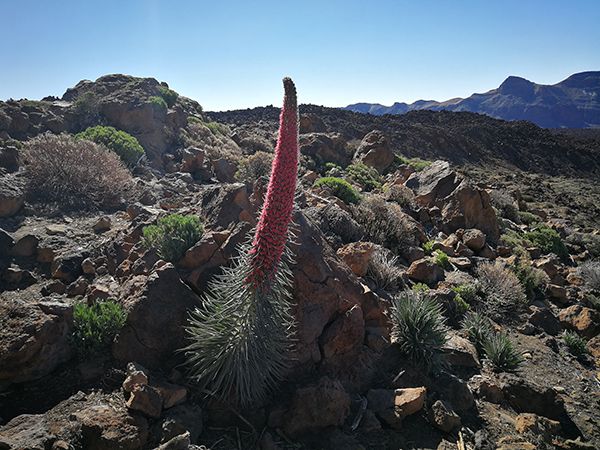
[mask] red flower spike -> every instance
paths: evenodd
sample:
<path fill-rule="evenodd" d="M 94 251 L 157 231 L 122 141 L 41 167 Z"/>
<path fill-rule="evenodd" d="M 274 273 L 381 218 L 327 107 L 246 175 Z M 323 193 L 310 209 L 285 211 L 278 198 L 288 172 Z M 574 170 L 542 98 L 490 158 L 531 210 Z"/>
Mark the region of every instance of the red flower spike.
<path fill-rule="evenodd" d="M 293 210 L 297 178 L 298 154 L 298 109 L 296 91 L 293 81 L 289 78 L 284 78 L 284 101 L 280 116 L 279 133 L 269 182 L 262 211 L 257 226 L 256 231 L 250 252 L 252 270 L 246 281 L 255 288 L 261 286 L 273 276 L 284 251 L 288 235 L 288 229 Z"/>

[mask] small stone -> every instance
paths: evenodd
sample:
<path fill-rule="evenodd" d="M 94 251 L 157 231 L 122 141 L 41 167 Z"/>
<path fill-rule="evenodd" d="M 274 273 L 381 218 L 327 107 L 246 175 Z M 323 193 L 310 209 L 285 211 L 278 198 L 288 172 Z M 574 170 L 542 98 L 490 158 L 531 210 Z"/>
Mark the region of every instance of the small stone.
<path fill-rule="evenodd" d="M 91 258 L 87 258 L 82 261 L 82 269 L 84 274 L 91 275 L 95 274 L 95 265 Z"/>
<path fill-rule="evenodd" d="M 402 419 L 419 411 L 423 408 L 426 396 L 426 387 L 421 387 L 417 388 L 408 388 L 392 390 L 384 389 L 370 389 L 367 394 L 368 406 L 378 417 L 391 427 L 397 429 L 401 428 Z"/>
<path fill-rule="evenodd" d="M 558 318 L 563 326 L 576 331 L 586 338 L 590 339 L 596 336 L 600 331 L 600 313 L 590 308 L 579 305 L 574 305 L 560 311 Z"/>
<path fill-rule="evenodd" d="M 541 416 L 531 413 L 522 413 L 517 416 L 515 420 L 515 428 L 518 433 L 522 434 L 527 433 L 531 433 L 542 436 L 545 441 L 549 442 L 552 436 L 558 434 L 560 431 L 560 422 Z"/>
<path fill-rule="evenodd" d="M 432 423 L 439 429 L 447 433 L 461 426 L 461 418 L 452 408 L 450 404 L 441 400 L 437 400 L 432 406 L 429 412 L 429 417 Z"/>
<path fill-rule="evenodd" d="M 122 385 L 122 387 L 125 392 L 132 392 L 135 387 L 136 386 L 148 385 L 148 377 L 146 373 L 146 369 L 140 365 L 135 363 L 128 363 L 127 370 L 128 374 Z"/>
<path fill-rule="evenodd" d="M 407 271 L 408 277 L 416 281 L 428 284 L 432 284 L 444 279 L 444 272 L 442 268 L 429 259 L 420 259 L 411 263 L 411 264 Z"/>
<path fill-rule="evenodd" d="M 126 404 L 129 409 L 139 411 L 150 417 L 159 418 L 162 411 L 162 398 L 158 390 L 148 385 L 140 385 L 138 384 L 133 387 L 131 394 Z"/>
<path fill-rule="evenodd" d="M 110 217 L 106 216 L 102 216 L 93 226 L 93 229 L 95 233 L 102 233 L 111 229 L 111 221 Z"/>
<path fill-rule="evenodd" d="M 467 247 L 473 251 L 478 252 L 483 249 L 486 242 L 486 235 L 481 231 L 477 229 L 468 229 L 464 231 L 462 239 L 463 242 Z"/>

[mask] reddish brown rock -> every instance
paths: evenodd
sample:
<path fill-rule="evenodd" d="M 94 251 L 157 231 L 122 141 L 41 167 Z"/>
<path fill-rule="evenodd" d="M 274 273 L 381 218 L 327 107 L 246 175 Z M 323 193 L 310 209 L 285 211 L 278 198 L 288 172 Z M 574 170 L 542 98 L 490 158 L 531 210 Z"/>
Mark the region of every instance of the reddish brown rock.
<path fill-rule="evenodd" d="M 326 328 L 321 337 L 324 358 L 330 358 L 334 356 L 343 354 L 360 349 L 364 340 L 365 328 L 362 308 L 358 305 L 354 305 L 352 308 Z"/>
<path fill-rule="evenodd" d="M 431 407 L 429 414 L 430 421 L 439 429 L 446 433 L 448 433 L 455 429 L 460 428 L 461 424 L 461 418 L 452 408 L 450 404 L 441 400 L 437 400 Z"/>
<path fill-rule="evenodd" d="M 148 385 L 139 384 L 134 385 L 126 404 L 129 409 L 138 411 L 152 418 L 159 418 L 162 411 L 163 400 L 158 390 Z"/>
<path fill-rule="evenodd" d="M 350 268 L 355 275 L 361 277 L 365 276 L 367 272 L 368 266 L 375 248 L 374 244 L 370 242 L 353 242 L 345 245 L 337 250 L 337 254 Z"/>
<path fill-rule="evenodd" d="M 419 411 L 423 408 L 426 396 L 426 387 L 419 387 L 417 388 L 409 388 L 392 390 L 384 389 L 370 389 L 367 394 L 368 407 L 383 421 L 392 428 L 399 429 L 403 418 Z"/>
<path fill-rule="evenodd" d="M 444 272 L 442 268 L 429 259 L 419 259 L 421 260 L 414 261 L 407 270 L 407 274 L 410 279 L 428 284 L 432 284 L 444 279 Z"/>
<path fill-rule="evenodd" d="M 521 434 L 528 433 L 532 433 L 542 437 L 545 442 L 550 442 L 552 437 L 560 433 L 561 427 L 560 422 L 530 413 L 521 413 L 515 419 L 515 428 L 517 432 Z"/>
<path fill-rule="evenodd" d="M 583 336 L 589 339 L 593 338 L 600 333 L 600 314 L 596 311 L 590 308 L 585 307 L 581 305 L 573 305 L 560 311 L 558 317 L 562 325 L 569 329 L 575 330 Z"/>
<path fill-rule="evenodd" d="M 462 239 L 463 243 L 469 248 L 475 252 L 480 251 L 484 246 L 486 242 L 486 237 L 484 233 L 477 229 L 468 229 L 464 231 Z"/>
<path fill-rule="evenodd" d="M 380 172 L 382 172 L 394 162 L 394 154 L 390 148 L 389 141 L 385 134 L 380 131 L 375 130 L 365 135 L 358 148 L 354 157 L 357 160 L 368 166 L 375 168 Z"/>

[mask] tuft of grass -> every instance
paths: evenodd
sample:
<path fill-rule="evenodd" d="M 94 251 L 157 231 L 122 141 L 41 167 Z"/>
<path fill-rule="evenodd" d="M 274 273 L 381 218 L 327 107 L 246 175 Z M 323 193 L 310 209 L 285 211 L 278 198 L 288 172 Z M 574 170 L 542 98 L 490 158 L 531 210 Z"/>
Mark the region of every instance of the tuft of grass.
<path fill-rule="evenodd" d="M 527 303 L 527 298 L 524 289 L 516 275 L 512 271 L 505 267 L 499 262 L 493 263 L 484 263 L 479 265 L 476 270 L 478 276 L 482 294 L 486 302 L 482 302 L 483 311 L 495 319 L 503 319 L 509 314 L 514 313 L 524 308 Z"/>
<path fill-rule="evenodd" d="M 430 240 L 423 243 L 422 247 L 426 255 L 431 255 L 433 251 L 433 245 L 436 243 L 434 242 L 436 241 Z"/>
<path fill-rule="evenodd" d="M 441 305 L 429 296 L 422 296 L 410 291 L 406 291 L 393 299 L 390 314 L 392 325 L 391 337 L 394 344 L 416 365 L 431 369 L 438 363 L 441 350 L 447 339 L 447 331 L 446 320 L 443 315 Z"/>
<path fill-rule="evenodd" d="M 521 283 L 525 291 L 527 298 L 531 301 L 543 294 L 544 289 L 548 282 L 548 276 L 542 270 L 532 267 L 530 261 L 521 257 L 514 266 L 513 271 Z"/>
<path fill-rule="evenodd" d="M 452 290 L 464 300 L 467 304 L 472 305 L 476 303 L 478 299 L 478 287 L 474 284 L 468 284 L 464 283 L 466 284 L 461 284 L 457 286 L 452 287 Z"/>
<path fill-rule="evenodd" d="M 108 300 L 90 305 L 83 303 L 78 303 L 74 305 L 73 314 L 73 322 L 74 326 L 71 338 L 72 343 L 79 358 L 82 360 L 88 359 L 104 351 L 112 341 L 117 333 L 122 327 L 126 320 L 126 314 L 120 304 L 113 300 Z"/>
<path fill-rule="evenodd" d="M 160 96 L 152 96 L 148 98 L 148 103 L 149 103 L 156 107 L 160 110 L 165 111 L 168 109 L 168 105 L 164 98 Z"/>
<path fill-rule="evenodd" d="M 507 372 L 514 371 L 522 363 L 522 359 L 515 348 L 513 343 L 507 335 L 503 333 L 495 333 L 487 338 L 484 343 L 483 347 L 486 357 L 491 363 L 495 371 L 500 372 Z"/>
<path fill-rule="evenodd" d="M 225 135 L 227 134 L 227 130 L 225 126 L 224 125 L 217 122 L 208 122 L 204 124 L 211 132 L 214 135 Z"/>
<path fill-rule="evenodd" d="M 389 252 L 385 252 L 378 248 L 373 254 L 368 266 L 367 273 L 367 277 L 375 284 L 376 288 L 388 291 L 397 291 L 402 284 L 402 270 L 398 265 L 398 256 L 390 256 Z"/>
<path fill-rule="evenodd" d="M 484 351 L 484 346 L 487 341 L 493 334 L 493 328 L 488 318 L 482 314 L 477 312 L 467 312 L 461 324 L 462 329 L 466 331 L 468 338 L 475 346 L 480 353 Z"/>
<path fill-rule="evenodd" d="M 184 216 L 177 214 L 173 214 L 159 219 L 156 225 L 147 226 L 143 228 L 143 245 L 147 248 L 155 248 L 161 258 L 167 261 L 176 262 L 182 258 L 187 250 L 200 240 L 203 232 L 203 227 L 198 217 L 191 215 Z"/>
<path fill-rule="evenodd" d="M 529 212 L 525 211 L 518 211 L 518 216 L 521 222 L 527 225 L 531 225 L 535 223 L 539 222 L 540 218 L 537 216 Z"/>
<path fill-rule="evenodd" d="M 412 290 L 417 293 L 426 293 L 430 291 L 430 289 L 428 285 L 424 283 L 420 282 L 419 283 L 415 283 L 412 287 Z"/>
<path fill-rule="evenodd" d="M 432 162 L 418 158 L 407 158 L 401 155 L 397 154 L 395 156 L 395 165 L 408 165 L 412 167 L 417 172 L 421 171 L 432 164 Z"/>
<path fill-rule="evenodd" d="M 442 251 L 440 250 L 435 250 L 434 254 L 433 255 L 435 264 L 442 268 L 447 270 L 451 268 L 451 266 L 448 255 Z"/>
<path fill-rule="evenodd" d="M 317 187 L 324 186 L 330 189 L 332 194 L 348 204 L 360 202 L 360 194 L 348 182 L 340 178 L 334 177 L 324 177 L 316 180 L 314 184 Z"/>
<path fill-rule="evenodd" d="M 567 346 L 572 354 L 576 356 L 581 356 L 588 353 L 587 345 L 586 340 L 573 331 L 568 331 L 568 330 L 563 333 L 562 337 L 563 341 Z"/>

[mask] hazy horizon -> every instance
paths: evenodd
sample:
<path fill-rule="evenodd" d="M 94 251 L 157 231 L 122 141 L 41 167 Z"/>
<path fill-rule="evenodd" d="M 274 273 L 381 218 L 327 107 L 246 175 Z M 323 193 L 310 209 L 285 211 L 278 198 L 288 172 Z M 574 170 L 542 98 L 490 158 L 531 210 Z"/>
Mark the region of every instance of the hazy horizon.
<path fill-rule="evenodd" d="M 270 0 L 254 6 L 241 1 L 218 5 L 206 2 L 179 2 L 175 5 L 161 0 L 118 2 L 110 0 L 98 5 L 71 0 L 55 4 L 27 0 L 2 4 L 4 23 L 0 31 L 0 47 L 5 67 L 0 73 L 0 99 L 19 98 L 39 99 L 49 95 L 59 96 L 82 79 L 94 79 L 113 72 L 164 80 L 176 91 L 199 102 L 207 110 L 239 109 L 280 103 L 282 76 L 291 76 L 297 83 L 301 102 L 336 107 L 361 102 L 390 105 L 396 102 L 411 103 L 419 99 L 441 101 L 496 89 L 509 75 L 519 76 L 540 84 L 556 84 L 574 73 L 600 69 L 600 52 L 596 51 L 600 36 L 600 2 L 584 1 L 569 3 L 546 1 L 482 3 L 471 1 L 457 3 L 429 1 L 415 3 L 382 1 L 370 4 L 354 1 L 307 2 L 292 7 Z"/>

